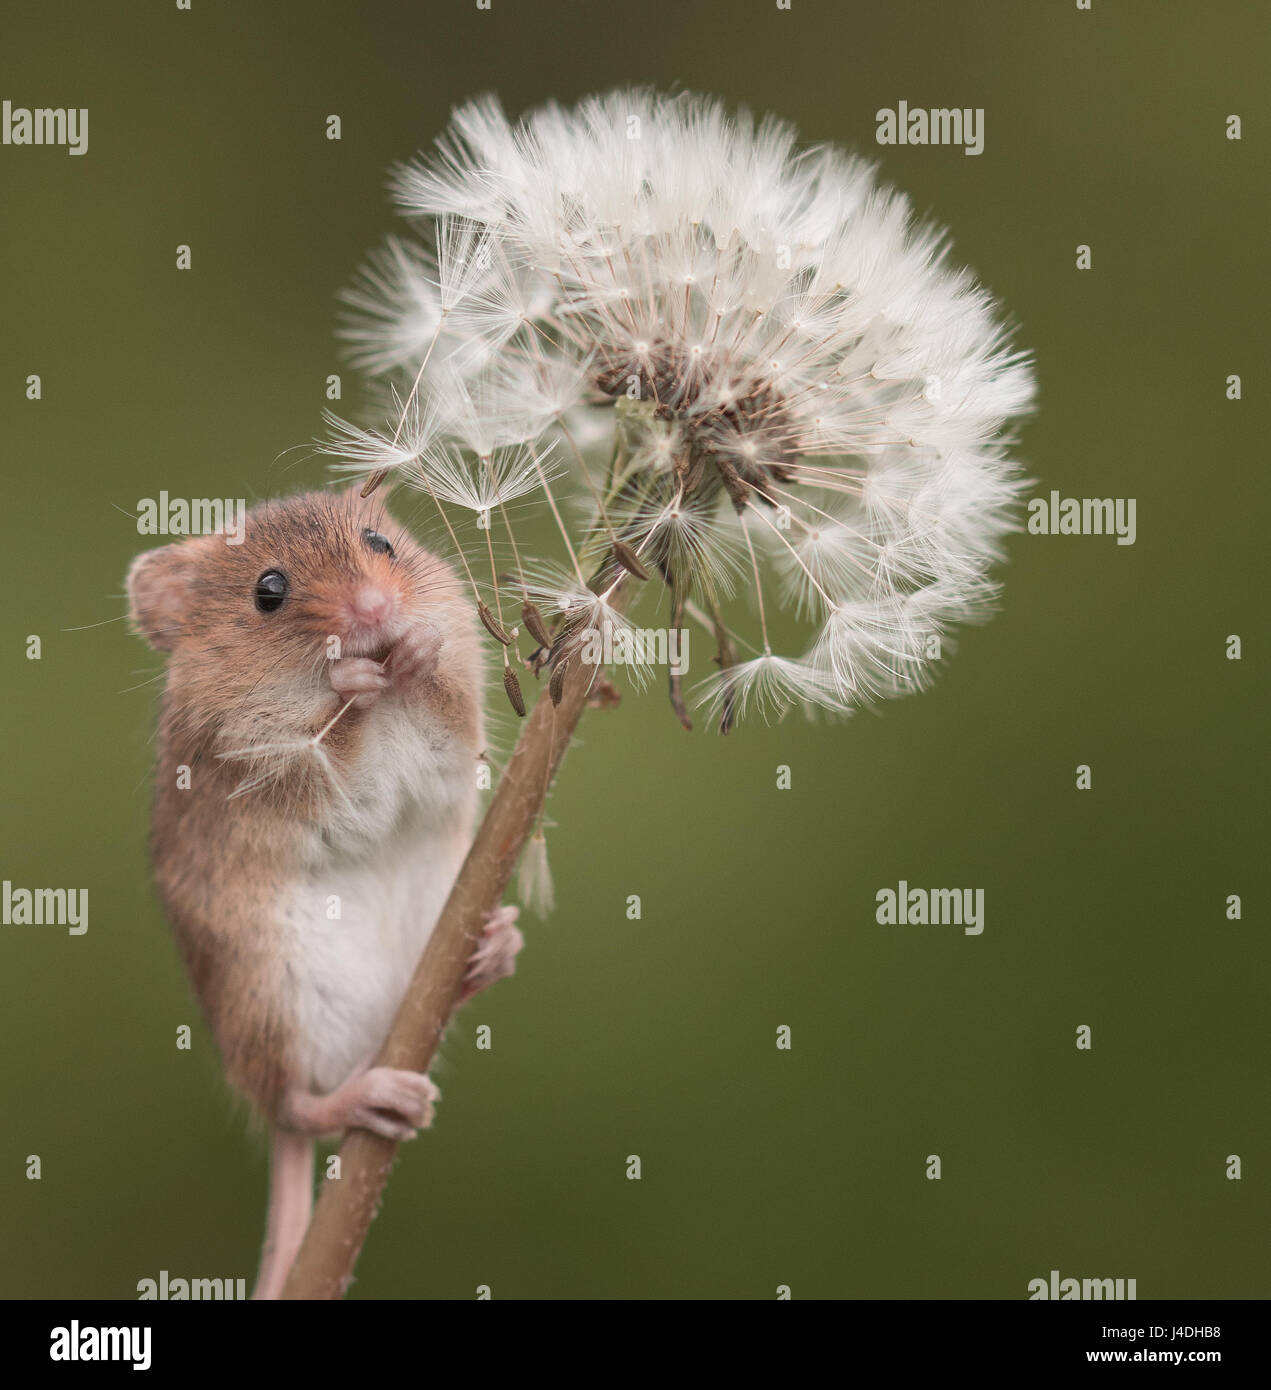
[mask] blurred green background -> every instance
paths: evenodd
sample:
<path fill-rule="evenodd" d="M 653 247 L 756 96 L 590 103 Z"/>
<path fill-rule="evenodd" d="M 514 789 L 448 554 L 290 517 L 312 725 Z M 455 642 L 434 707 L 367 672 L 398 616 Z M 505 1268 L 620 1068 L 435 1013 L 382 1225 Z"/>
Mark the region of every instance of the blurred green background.
<path fill-rule="evenodd" d="M 660 688 L 586 721 L 551 803 L 558 911 L 530 929 L 518 973 L 460 1016 L 434 1073 L 445 1095 L 436 1127 L 404 1153 L 360 1265 L 355 1297 L 624 1297 L 817 1297 L 1020 1298 L 1039 1274 L 1136 1277 L 1139 1298 L 1265 1296 L 1268 1288 L 1264 773 L 1253 774 L 1265 735 L 1266 376 L 1266 15 L 1247 3 L 832 3 L 643 3 L 219 4 L 197 0 L 188 14 L 170 4 L 21 6 L 7 13 L 0 97 L 90 109 L 88 154 L 0 146 L 4 238 L 0 410 L 7 479 L 1 600 L 7 781 L 0 874 L 16 884 L 87 887 L 89 933 L 0 926 L 0 1295 L 133 1297 L 142 1277 L 253 1277 L 263 1222 L 266 1153 L 227 1094 L 201 1023 L 192 1053 L 175 1050 L 175 1028 L 197 1014 L 149 882 L 145 842 L 160 663 L 118 622 L 139 497 L 271 495 L 326 478 L 311 449 L 336 355 L 334 293 L 393 223 L 382 189 L 386 166 L 433 140 L 456 101 L 494 89 L 510 110 L 632 81 L 682 85 L 790 118 L 807 138 L 857 147 L 953 233 L 955 250 L 1001 298 L 1036 357 L 1041 404 L 1018 449 L 1040 493 L 1137 498 L 1137 544 L 1092 537 L 1015 537 L 1001 616 L 968 634 L 934 690 L 843 724 L 748 725 L 727 739 L 679 731 Z M 986 109 L 986 150 L 876 147 L 874 111 L 899 102 Z M 986 931 L 877 925 L 874 893 L 899 881 L 986 889 Z M 357 410 L 359 385 L 346 371 L 343 410 Z M 476 1024 L 493 1026 L 493 1051 L 475 1050 Z M 1093 246 L 1093 270 L 1074 269 L 1077 244 Z M 1243 116 L 1243 141 L 1224 138 L 1229 113 Z M 177 244 L 192 246 L 193 270 L 174 269 Z"/>

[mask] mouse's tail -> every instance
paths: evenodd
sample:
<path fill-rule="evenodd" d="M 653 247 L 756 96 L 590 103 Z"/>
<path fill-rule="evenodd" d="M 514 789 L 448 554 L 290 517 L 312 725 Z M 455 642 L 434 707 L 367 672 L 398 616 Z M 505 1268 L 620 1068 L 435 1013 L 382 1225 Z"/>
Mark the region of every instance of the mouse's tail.
<path fill-rule="evenodd" d="M 252 1296 L 254 1300 L 278 1299 L 308 1227 L 313 1205 L 313 1171 L 314 1141 L 311 1136 L 276 1127 L 273 1132 L 271 1155 L 270 1186 L 266 1232 L 258 1278 Z"/>

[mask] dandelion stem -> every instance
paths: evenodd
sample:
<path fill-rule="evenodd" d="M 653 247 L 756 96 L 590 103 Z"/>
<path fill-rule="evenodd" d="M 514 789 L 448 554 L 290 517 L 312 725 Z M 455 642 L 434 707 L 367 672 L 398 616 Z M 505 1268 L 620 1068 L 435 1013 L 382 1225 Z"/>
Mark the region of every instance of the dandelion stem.
<path fill-rule="evenodd" d="M 411 982 L 376 1065 L 426 1073 L 461 992 L 473 944 L 480 936 L 488 913 L 499 903 L 526 839 L 542 815 L 544 800 L 583 712 L 595 669 L 577 659 L 566 673 L 559 707 L 544 688 L 519 738 Z M 338 1298 L 345 1292 L 395 1159 L 397 1143 L 364 1130 L 351 1129 L 340 1148 L 340 1178 L 324 1181 L 309 1229 L 283 1292 L 286 1299 Z"/>

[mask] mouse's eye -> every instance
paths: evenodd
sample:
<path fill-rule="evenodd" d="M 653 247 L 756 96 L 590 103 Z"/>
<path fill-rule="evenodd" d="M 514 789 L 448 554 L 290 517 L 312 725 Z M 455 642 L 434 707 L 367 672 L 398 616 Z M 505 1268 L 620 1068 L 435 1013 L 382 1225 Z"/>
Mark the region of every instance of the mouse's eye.
<path fill-rule="evenodd" d="M 382 534 L 368 527 L 363 529 L 362 536 L 364 541 L 373 552 L 388 555 L 391 559 L 396 556 L 390 541 Z"/>
<path fill-rule="evenodd" d="M 288 594 L 290 586 L 287 577 L 279 570 L 269 570 L 262 574 L 256 583 L 254 591 L 255 606 L 259 611 L 267 613 L 276 611 L 283 603 Z"/>

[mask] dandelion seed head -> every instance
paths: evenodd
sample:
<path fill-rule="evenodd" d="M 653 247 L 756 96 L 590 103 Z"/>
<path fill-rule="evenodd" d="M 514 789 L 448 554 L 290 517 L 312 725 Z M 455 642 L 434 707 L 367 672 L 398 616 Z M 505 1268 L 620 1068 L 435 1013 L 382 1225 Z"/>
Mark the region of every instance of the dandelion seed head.
<path fill-rule="evenodd" d="M 561 527 L 565 558 L 558 573 L 529 556 L 516 588 L 557 618 L 562 641 L 583 622 L 626 625 L 611 599 L 635 559 L 668 594 L 671 614 L 703 613 L 722 667 L 703 692 L 711 708 L 779 714 L 800 703 L 838 709 L 923 687 L 931 675 L 940 633 L 986 612 L 1004 536 L 1014 527 L 1022 482 L 1008 452 L 1010 423 L 1030 407 L 1034 380 L 1027 356 L 1013 348 L 993 298 L 950 259 L 946 233 L 915 220 L 904 194 L 879 185 L 869 164 L 833 148 L 800 149 L 793 128 L 692 95 L 622 89 L 588 98 L 570 110 L 552 103 L 512 122 L 490 96 L 461 107 L 435 149 L 396 169 L 391 189 L 419 239 L 392 238 L 344 297 L 349 315 L 342 330 L 358 365 L 398 380 L 403 412 L 390 428 L 368 431 L 333 420 L 331 446 L 349 469 L 386 469 L 447 505 L 487 513 L 500 502 L 537 495 Z M 774 654 L 773 639 L 803 650 L 803 656 Z"/>

